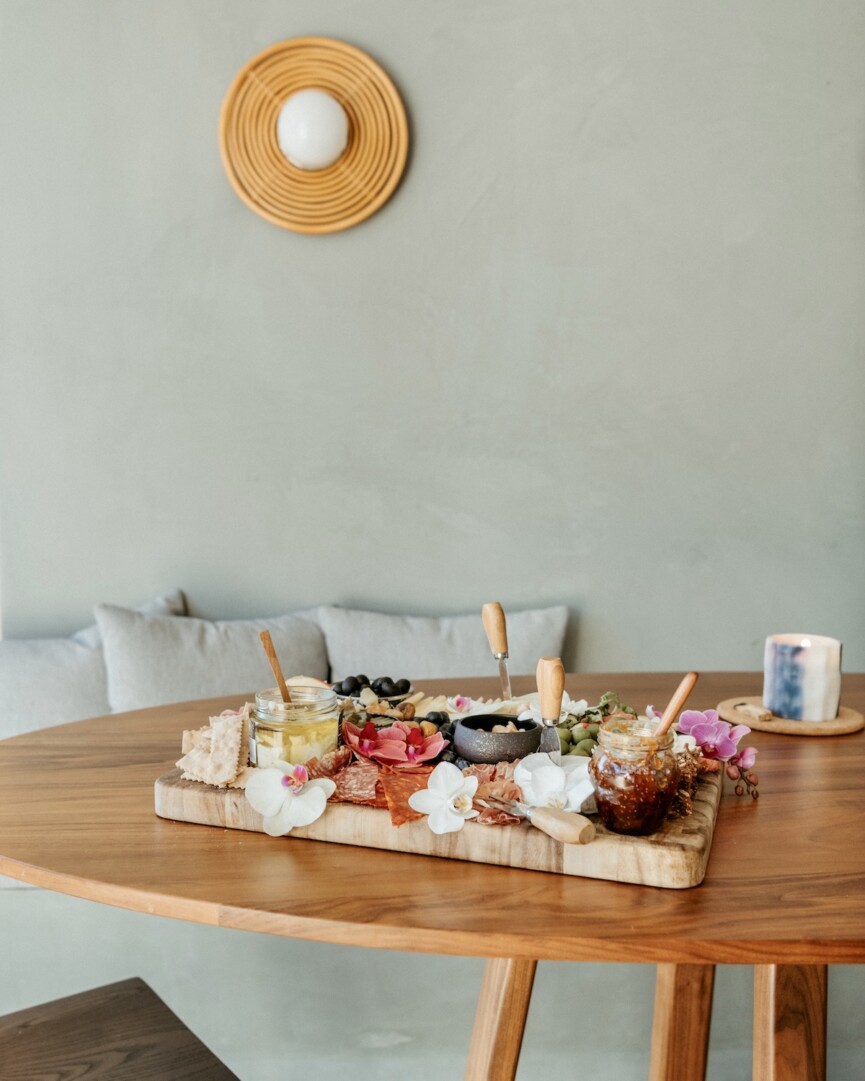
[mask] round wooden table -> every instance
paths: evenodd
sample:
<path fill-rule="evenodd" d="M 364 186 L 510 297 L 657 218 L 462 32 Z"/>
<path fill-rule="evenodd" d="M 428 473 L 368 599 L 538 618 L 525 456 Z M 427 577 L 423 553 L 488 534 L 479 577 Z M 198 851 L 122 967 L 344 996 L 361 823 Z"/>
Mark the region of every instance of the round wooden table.
<path fill-rule="evenodd" d="M 206 723 L 207 716 L 243 699 L 166 706 L 51 728 L 0 742 L 0 872 L 54 890 L 130 909 L 222 926 L 343 944 L 489 957 L 465 1077 L 501 1081 L 514 1077 L 536 962 L 545 959 L 656 963 L 658 967 L 651 1081 L 694 1081 L 703 1076 L 715 963 L 755 965 L 754 1077 L 762 1081 L 798 1081 L 825 1077 L 826 964 L 865 962 L 865 849 L 860 836 L 865 817 L 865 734 L 808 739 L 756 733 L 760 801 L 723 796 L 705 882 L 692 890 L 668 890 L 238 832 L 161 820 L 153 812 L 153 782 L 179 758 L 180 731 Z M 680 674 L 612 674 L 567 677 L 569 693 L 593 701 L 610 688 L 638 707 L 664 705 Z M 762 677 L 753 673 L 715 673 L 703 675 L 688 705 L 703 709 L 735 695 L 759 694 Z M 423 689 L 494 695 L 497 680 L 426 681 Z M 844 676 L 842 701 L 865 712 L 865 675 Z M 514 693 L 530 691 L 532 681 L 516 679 Z M 579 911 L 593 914 L 589 922 L 571 919 Z"/>

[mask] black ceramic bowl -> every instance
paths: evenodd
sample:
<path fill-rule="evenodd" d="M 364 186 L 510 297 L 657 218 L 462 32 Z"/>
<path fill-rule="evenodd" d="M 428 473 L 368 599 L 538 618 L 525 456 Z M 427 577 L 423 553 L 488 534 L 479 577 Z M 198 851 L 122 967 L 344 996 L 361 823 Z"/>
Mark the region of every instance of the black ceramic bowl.
<path fill-rule="evenodd" d="M 457 754 L 473 763 L 495 763 L 520 759 L 537 751 L 540 745 L 542 726 L 534 720 L 518 720 L 514 717 L 495 714 L 486 714 L 460 719 L 454 727 L 454 747 Z M 511 720 L 518 728 L 517 732 L 492 732 L 494 725 L 507 724 Z"/>

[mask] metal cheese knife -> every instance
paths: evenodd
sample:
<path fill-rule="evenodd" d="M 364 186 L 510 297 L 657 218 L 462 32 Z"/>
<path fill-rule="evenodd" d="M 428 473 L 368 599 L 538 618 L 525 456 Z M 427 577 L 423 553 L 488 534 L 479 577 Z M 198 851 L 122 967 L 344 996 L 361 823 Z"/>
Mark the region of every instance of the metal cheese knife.
<path fill-rule="evenodd" d="M 507 701 L 513 699 L 508 666 L 508 646 L 505 614 L 500 602 L 490 602 L 483 605 L 482 610 L 482 620 L 487 637 L 494 659 L 498 662 L 501 684 L 502 698 Z"/>
<path fill-rule="evenodd" d="M 557 727 L 559 723 L 565 678 L 564 667 L 560 658 L 542 657 L 538 663 L 536 675 L 538 688 L 542 728 L 539 752 L 560 755 L 561 747 Z"/>
<path fill-rule="evenodd" d="M 593 840 L 596 832 L 594 824 L 587 818 L 577 813 L 549 807 L 532 807 L 522 802 L 489 795 L 486 800 L 482 799 L 475 801 L 481 805 L 494 810 L 500 809 L 526 819 L 536 828 L 562 843 L 577 844 L 587 844 Z"/>

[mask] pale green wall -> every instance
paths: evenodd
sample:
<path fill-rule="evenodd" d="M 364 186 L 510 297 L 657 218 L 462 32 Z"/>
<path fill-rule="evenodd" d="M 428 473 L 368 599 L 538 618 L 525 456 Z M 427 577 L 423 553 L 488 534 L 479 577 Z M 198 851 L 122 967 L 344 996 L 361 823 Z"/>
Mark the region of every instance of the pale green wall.
<path fill-rule="evenodd" d="M 571 667 L 759 667 L 764 634 L 797 628 L 844 637 L 847 668 L 864 668 L 865 402 L 865 10 L 854 0 L 679 2 L 319 0 L 0 0 L 0 580 L 5 634 L 48 634 L 86 624 L 95 600 L 135 601 L 180 584 L 208 616 L 268 614 L 327 600 L 401 610 L 470 610 L 494 595 L 513 606 L 566 601 L 579 621 Z M 0 1012 L 131 974 L 142 974 L 247 1079 L 283 1078 L 286 1058 L 321 1078 L 400 1079 L 459 1075 L 481 970 L 476 960 L 416 958 L 245 936 L 122 913 L 31 891 L 5 891 L 0 926 L 6 963 Z M 396 78 L 411 111 L 412 167 L 394 201 L 366 225 L 330 239 L 293 236 L 264 223 L 238 202 L 223 176 L 215 142 L 219 103 L 235 71 L 262 46 L 307 32 L 340 36 L 372 51 Z M 622 1081 L 646 1076 L 652 972 L 621 966 L 542 966 L 526 1039 L 524 1078 L 566 1078 L 582 1067 Z M 713 1081 L 744 1077 L 749 1063 L 749 972 L 721 971 L 710 1071 Z M 861 971 L 832 969 L 831 1076 L 861 1076 Z M 584 1033 L 573 1012 L 596 995 L 618 1006 Z"/>
<path fill-rule="evenodd" d="M 470 611 L 494 595 L 512 606 L 567 601 L 578 629 L 567 662 L 587 669 L 759 667 L 765 633 L 798 629 L 843 637 L 847 669 L 864 667 L 865 353 L 865 9 L 855 0 L 680 2 L 313 0 L 0 0 L 0 357 L 0 469 L 3 620 L 7 636 L 67 631 L 88 621 L 94 601 L 133 602 L 180 584 L 206 616 L 269 614 L 328 600 L 406 611 Z M 414 147 L 408 176 L 392 203 L 366 225 L 328 239 L 294 236 L 247 211 L 228 186 L 217 154 L 219 103 L 237 68 L 266 44 L 307 32 L 340 36 L 372 51 L 398 82 L 410 111 Z"/>

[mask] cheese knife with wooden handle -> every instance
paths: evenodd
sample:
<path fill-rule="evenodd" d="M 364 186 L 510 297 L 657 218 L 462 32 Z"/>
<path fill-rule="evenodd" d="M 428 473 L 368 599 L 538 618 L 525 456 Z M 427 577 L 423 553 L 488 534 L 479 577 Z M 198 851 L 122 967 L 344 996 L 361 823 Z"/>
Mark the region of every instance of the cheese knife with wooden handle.
<path fill-rule="evenodd" d="M 564 692 L 565 673 L 563 664 L 560 658 L 543 657 L 539 660 L 536 672 L 542 728 L 539 752 L 560 755 L 561 746 L 557 729 L 560 719 L 561 705 Z"/>
<path fill-rule="evenodd" d="M 513 699 L 508 666 L 508 659 L 509 655 L 505 614 L 500 602 L 490 602 L 483 605 L 482 610 L 482 620 L 487 637 L 494 659 L 498 662 L 501 685 L 502 698 L 506 701 Z"/>
<path fill-rule="evenodd" d="M 587 844 L 593 840 L 596 832 L 595 825 L 586 817 L 578 813 L 550 807 L 532 807 L 522 802 L 493 796 L 475 801 L 481 805 L 494 810 L 504 810 L 519 817 L 525 818 L 536 828 L 562 843 L 577 844 Z"/>

